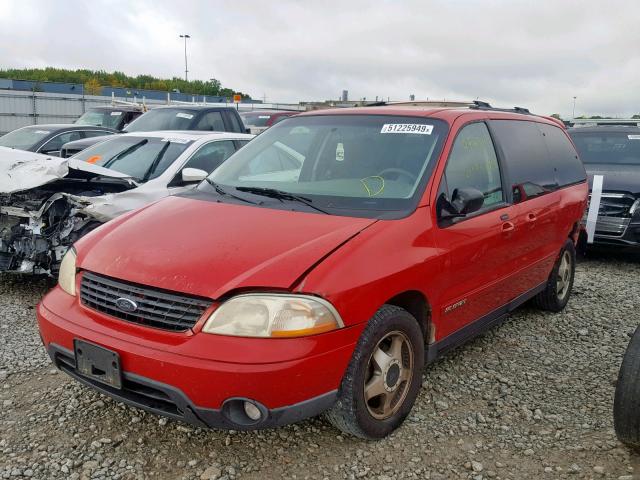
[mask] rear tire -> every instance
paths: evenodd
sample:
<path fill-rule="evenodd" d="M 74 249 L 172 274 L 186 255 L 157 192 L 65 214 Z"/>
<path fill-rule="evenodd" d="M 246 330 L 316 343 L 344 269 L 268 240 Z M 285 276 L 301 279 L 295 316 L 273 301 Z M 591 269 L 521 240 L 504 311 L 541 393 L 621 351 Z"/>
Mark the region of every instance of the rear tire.
<path fill-rule="evenodd" d="M 564 245 L 548 279 L 545 289 L 537 295 L 534 299 L 535 304 L 541 309 L 553 312 L 558 312 L 564 309 L 570 297 L 575 275 L 576 253 L 574 245 L 572 240 L 567 240 Z"/>
<path fill-rule="evenodd" d="M 614 428 L 620 441 L 635 449 L 640 449 L 640 327 L 638 327 L 630 341 L 623 359 L 618 378 L 614 400 Z"/>
<path fill-rule="evenodd" d="M 343 432 L 365 439 L 379 439 L 385 437 L 401 425 L 413 406 L 421 385 L 421 374 L 424 363 L 424 336 L 416 319 L 405 310 L 397 306 L 385 305 L 371 318 L 361 335 L 339 389 L 337 403 L 324 415 L 334 426 Z"/>

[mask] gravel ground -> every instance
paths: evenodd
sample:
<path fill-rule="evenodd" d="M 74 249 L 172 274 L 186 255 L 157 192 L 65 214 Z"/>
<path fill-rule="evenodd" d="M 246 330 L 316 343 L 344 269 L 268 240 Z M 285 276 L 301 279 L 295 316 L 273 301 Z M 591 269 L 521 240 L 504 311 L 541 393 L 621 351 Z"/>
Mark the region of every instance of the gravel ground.
<path fill-rule="evenodd" d="M 321 418 L 275 430 L 248 433 L 201 430 L 120 404 L 77 384 L 52 367 L 41 345 L 34 317 L 34 305 L 46 289 L 46 282 L 0 276 L 0 474 L 0 478 L 32 477 L 41 479 L 138 478 L 231 479 L 437 479 L 608 478 L 630 480 L 640 469 L 640 458 L 622 446 L 615 438 L 612 425 L 612 400 L 617 373 L 629 336 L 639 322 L 638 300 L 640 296 L 640 260 L 602 255 L 582 262 L 578 267 L 574 294 L 566 310 L 559 314 L 540 313 L 527 305 L 519 310 L 504 325 L 461 347 L 424 371 L 424 386 L 412 413 L 401 429 L 381 442 L 364 442 L 342 435 Z"/>

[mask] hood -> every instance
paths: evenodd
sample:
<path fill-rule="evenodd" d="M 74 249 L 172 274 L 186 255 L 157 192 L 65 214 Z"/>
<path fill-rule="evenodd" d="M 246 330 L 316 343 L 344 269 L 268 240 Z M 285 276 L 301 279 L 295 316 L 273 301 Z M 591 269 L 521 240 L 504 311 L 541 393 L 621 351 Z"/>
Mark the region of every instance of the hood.
<path fill-rule="evenodd" d="M 624 191 L 634 193 L 640 193 L 640 165 L 622 165 L 600 164 L 584 164 L 589 177 L 590 188 L 593 183 L 593 175 L 603 175 L 603 191 Z"/>
<path fill-rule="evenodd" d="M 111 222 L 85 237 L 77 244 L 79 268 L 136 283 L 216 299 L 234 289 L 258 287 L 288 289 L 309 269 L 317 262 L 377 220 L 297 212 L 223 203 L 186 197 L 169 197 L 118 220 Z"/>
<path fill-rule="evenodd" d="M 10 193 L 27 190 L 47 184 L 62 178 L 72 178 L 89 179 L 99 177 L 104 177 L 122 179 L 134 185 L 133 180 L 128 176 L 119 172 L 74 159 L 66 159 L 2 147 L 0 147 L 0 193 Z"/>

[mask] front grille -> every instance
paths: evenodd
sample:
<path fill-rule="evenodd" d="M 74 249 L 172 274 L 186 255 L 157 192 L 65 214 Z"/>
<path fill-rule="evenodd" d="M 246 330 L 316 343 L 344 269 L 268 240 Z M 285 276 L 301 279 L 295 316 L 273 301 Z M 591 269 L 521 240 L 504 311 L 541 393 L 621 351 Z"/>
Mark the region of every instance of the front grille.
<path fill-rule="evenodd" d="M 82 304 L 92 309 L 126 321 L 152 327 L 173 331 L 184 331 L 192 328 L 212 302 L 202 298 L 167 292 L 145 286 L 121 281 L 89 272 L 84 272 L 81 282 L 80 296 Z M 138 307 L 132 312 L 123 310 L 116 305 L 117 299 L 127 299 L 134 302 Z"/>
<path fill-rule="evenodd" d="M 627 193 L 603 192 L 602 195 L 598 213 L 598 217 L 596 225 L 596 233 L 599 234 L 613 236 L 623 236 L 631 220 L 631 214 L 632 208 L 636 199 L 633 194 Z M 585 220 L 587 215 L 585 211 Z"/>
<path fill-rule="evenodd" d="M 611 217 L 605 216 L 599 216 L 596 225 L 596 233 L 600 234 L 609 235 L 616 235 L 620 236 L 624 234 L 630 222 L 630 218 Z"/>

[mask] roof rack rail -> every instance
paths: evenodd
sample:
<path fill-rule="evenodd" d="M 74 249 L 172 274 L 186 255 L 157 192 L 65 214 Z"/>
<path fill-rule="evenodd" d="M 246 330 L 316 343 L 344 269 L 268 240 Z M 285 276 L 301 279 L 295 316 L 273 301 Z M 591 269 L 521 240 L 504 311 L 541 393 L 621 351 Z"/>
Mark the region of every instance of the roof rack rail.
<path fill-rule="evenodd" d="M 530 110 L 526 108 L 517 106 L 510 109 L 492 107 L 489 103 L 484 101 L 474 100 L 469 108 L 474 109 L 481 110 L 485 110 L 505 112 L 511 112 L 523 114 L 531 115 Z"/>

